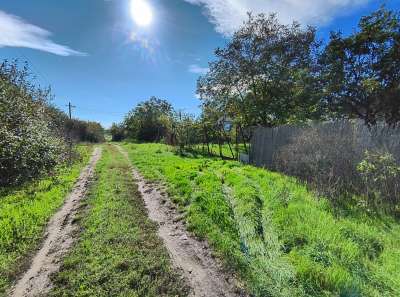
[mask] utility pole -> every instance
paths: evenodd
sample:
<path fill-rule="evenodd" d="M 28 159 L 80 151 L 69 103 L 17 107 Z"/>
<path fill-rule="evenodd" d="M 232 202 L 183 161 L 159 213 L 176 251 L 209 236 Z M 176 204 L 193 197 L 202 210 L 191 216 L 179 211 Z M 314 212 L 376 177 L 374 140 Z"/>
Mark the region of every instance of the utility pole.
<path fill-rule="evenodd" d="M 72 120 L 72 109 L 77 107 L 75 106 L 73 106 L 70 101 L 67 106 L 69 110 L 69 119 Z"/>
<path fill-rule="evenodd" d="M 70 125 L 68 135 L 69 153 L 69 165 L 73 164 L 72 163 L 72 109 L 77 107 L 75 106 L 73 106 L 70 101 L 67 106 L 68 108 L 69 117 L 70 121 Z"/>

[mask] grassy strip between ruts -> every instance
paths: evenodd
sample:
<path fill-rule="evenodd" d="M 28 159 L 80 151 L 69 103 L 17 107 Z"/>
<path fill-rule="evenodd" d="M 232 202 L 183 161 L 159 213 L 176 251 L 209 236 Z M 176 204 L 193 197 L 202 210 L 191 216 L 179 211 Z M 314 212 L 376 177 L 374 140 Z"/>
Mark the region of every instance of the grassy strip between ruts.
<path fill-rule="evenodd" d="M 372 217 L 356 209 L 345 214 L 336 214 L 326 200 L 315 196 L 293 178 L 250 166 L 246 166 L 233 161 L 224 161 L 196 156 L 190 158 L 178 156 L 168 146 L 157 144 L 125 144 L 131 160 L 147 179 L 160 181 L 165 183 L 173 200 L 185 210 L 188 227 L 200 237 L 207 238 L 221 258 L 225 260 L 227 267 L 232 267 L 238 272 L 254 296 L 310 296 L 343 297 L 379 296 L 396 297 L 400 295 L 400 224 L 390 217 Z"/>
<path fill-rule="evenodd" d="M 39 244 L 42 238 L 44 229 L 49 219 L 63 203 L 65 198 L 72 188 L 82 169 L 88 162 L 92 150 L 92 146 L 82 145 L 77 147 L 82 158 L 71 167 L 66 167 L 58 168 L 54 177 L 44 178 L 40 180 L 9 191 L 6 194 L 0 195 L 0 296 L 5 296 L 7 290 L 16 277 L 26 266 L 29 255 Z"/>
<path fill-rule="evenodd" d="M 52 278 L 55 286 L 50 295 L 55 296 L 151 296 L 187 296 L 187 290 L 180 277 L 173 271 L 167 252 L 157 234 L 157 226 L 148 219 L 145 207 L 131 174 L 129 163 L 115 147 L 106 144 L 103 155 L 96 168 L 96 181 L 92 184 L 88 197 L 77 221 L 81 228 L 78 241 L 70 253 L 64 260 L 60 272 Z"/>

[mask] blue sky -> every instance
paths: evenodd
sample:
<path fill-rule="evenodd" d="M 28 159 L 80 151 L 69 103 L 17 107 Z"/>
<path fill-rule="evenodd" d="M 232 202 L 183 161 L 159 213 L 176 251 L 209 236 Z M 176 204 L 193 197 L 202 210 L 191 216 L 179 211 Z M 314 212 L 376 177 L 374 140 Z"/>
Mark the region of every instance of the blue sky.
<path fill-rule="evenodd" d="M 278 12 L 278 17 L 285 23 L 295 20 L 318 26 L 320 37 L 326 39 L 331 30 L 340 30 L 345 33 L 353 32 L 360 17 L 373 11 L 383 3 L 389 8 L 400 10 L 400 0 L 377 1 L 373 0 L 188 0 L 144 0 L 151 8 L 153 19 L 148 26 L 139 26 L 131 17 L 131 0 L 2 0 L 0 4 L 0 59 L 14 59 L 27 60 L 40 85 L 51 85 L 55 96 L 54 104 L 65 110 L 65 106 L 69 100 L 77 107 L 74 111 L 74 116 L 87 120 L 96 120 L 108 127 L 113 122 L 121 121 L 125 113 L 141 101 L 153 96 L 167 99 L 177 108 L 195 114 L 199 112 L 199 100 L 195 97 L 196 81 L 199 75 L 206 70 L 208 61 L 213 60 L 213 52 L 216 47 L 224 45 L 228 37 L 240 24 L 248 11 L 259 12 Z"/>

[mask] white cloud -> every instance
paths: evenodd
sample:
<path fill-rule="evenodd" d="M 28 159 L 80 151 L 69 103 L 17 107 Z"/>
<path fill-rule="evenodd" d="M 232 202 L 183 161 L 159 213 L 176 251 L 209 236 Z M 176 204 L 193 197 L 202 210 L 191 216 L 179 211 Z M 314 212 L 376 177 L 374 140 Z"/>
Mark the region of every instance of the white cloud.
<path fill-rule="evenodd" d="M 315 25 L 320 24 L 328 24 L 335 16 L 347 13 L 352 9 L 359 7 L 371 1 L 372 0 L 184 0 L 189 3 L 199 5 L 204 7 L 210 20 L 216 26 L 216 31 L 225 35 L 231 35 L 247 18 L 247 12 L 251 12 L 255 14 L 260 13 L 277 13 L 279 18 L 282 23 L 290 23 L 293 21 L 298 21 L 302 23 Z"/>
<path fill-rule="evenodd" d="M 58 44 L 49 39 L 52 34 L 48 31 L 39 27 L 28 23 L 16 16 L 8 14 L 0 10 L 0 47 L 18 47 L 29 48 L 43 51 L 62 56 L 81 55 L 85 55 L 85 54 L 74 50 L 66 46 Z"/>
<path fill-rule="evenodd" d="M 202 67 L 196 64 L 193 64 L 189 66 L 188 71 L 192 73 L 202 75 L 206 74 L 209 70 L 210 69 L 206 67 Z"/>

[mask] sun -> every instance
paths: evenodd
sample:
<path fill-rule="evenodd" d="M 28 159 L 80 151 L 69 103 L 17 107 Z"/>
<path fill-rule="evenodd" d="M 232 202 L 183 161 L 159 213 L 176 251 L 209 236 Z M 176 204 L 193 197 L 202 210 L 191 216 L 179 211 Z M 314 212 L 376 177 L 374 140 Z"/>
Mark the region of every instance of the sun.
<path fill-rule="evenodd" d="M 140 26 L 147 26 L 151 24 L 153 19 L 153 12 L 151 7 L 147 1 L 145 0 L 131 0 L 130 5 L 130 10 L 132 18 L 137 25 Z"/>

